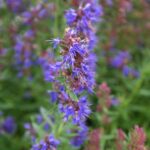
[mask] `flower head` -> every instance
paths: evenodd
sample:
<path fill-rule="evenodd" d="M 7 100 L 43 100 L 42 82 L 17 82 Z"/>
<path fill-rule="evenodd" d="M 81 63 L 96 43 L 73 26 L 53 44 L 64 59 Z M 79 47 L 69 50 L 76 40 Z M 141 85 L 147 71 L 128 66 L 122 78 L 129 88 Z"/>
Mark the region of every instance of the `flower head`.
<path fill-rule="evenodd" d="M 46 136 L 44 140 L 40 141 L 39 144 L 34 144 L 31 149 L 32 150 L 48 150 L 48 149 L 52 150 L 56 150 L 57 146 L 61 143 L 56 139 L 55 139 L 53 135 L 48 135 L 50 136 Z"/>
<path fill-rule="evenodd" d="M 12 116 L 8 116 L 8 118 L 7 116 L 3 122 L 1 127 L 3 131 L 9 134 L 13 134 L 15 132 L 16 128 L 16 124 L 14 118 Z"/>

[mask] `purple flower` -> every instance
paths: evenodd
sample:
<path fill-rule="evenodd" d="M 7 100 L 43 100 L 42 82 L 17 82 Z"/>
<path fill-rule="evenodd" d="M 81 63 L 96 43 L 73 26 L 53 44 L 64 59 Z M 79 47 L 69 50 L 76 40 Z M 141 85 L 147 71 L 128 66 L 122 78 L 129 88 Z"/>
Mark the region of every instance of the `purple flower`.
<path fill-rule="evenodd" d="M 26 130 L 30 130 L 32 127 L 30 123 L 26 123 L 25 122 L 24 127 Z"/>
<path fill-rule="evenodd" d="M 45 8 L 41 10 L 40 11 L 38 14 L 39 17 L 42 18 L 46 17 L 48 13 L 46 9 Z"/>
<path fill-rule="evenodd" d="M 52 149 L 52 150 L 57 148 L 57 146 L 61 143 L 59 141 L 55 139 L 53 135 L 49 135 L 51 136 L 45 137 L 45 140 L 40 141 L 39 144 L 34 144 L 31 149 L 32 150 L 43 150 Z"/>
<path fill-rule="evenodd" d="M 25 38 L 28 39 L 33 38 L 35 34 L 35 32 L 34 31 L 30 29 L 31 30 L 27 30 L 24 35 Z"/>
<path fill-rule="evenodd" d="M 35 6 L 30 8 L 30 10 L 25 12 L 22 14 L 23 22 L 28 25 L 36 24 L 42 20 L 47 18 L 50 17 L 51 17 L 53 10 L 53 8 L 50 4 L 52 3 L 40 3 L 39 5 L 39 3 Z"/>
<path fill-rule="evenodd" d="M 120 68 L 124 66 L 131 58 L 130 54 L 128 54 L 130 53 L 126 51 L 122 51 L 118 53 L 117 54 L 116 56 L 112 58 L 111 63 L 112 66 L 116 68 Z"/>
<path fill-rule="evenodd" d="M 73 24 L 75 21 L 77 17 L 76 11 L 74 9 L 70 9 L 66 11 L 65 16 L 67 23 L 69 26 Z"/>
<path fill-rule="evenodd" d="M 106 3 L 110 6 L 114 5 L 113 4 L 113 1 L 111 0 L 106 0 Z"/>
<path fill-rule="evenodd" d="M 23 20 L 23 22 L 27 24 L 31 24 L 32 20 L 32 13 L 28 11 L 24 11 L 26 12 L 23 12 L 22 16 Z"/>
<path fill-rule="evenodd" d="M 87 138 L 88 134 L 88 129 L 83 123 L 81 126 L 80 124 L 80 129 L 77 131 L 76 136 L 71 139 L 71 144 L 75 147 L 79 148 L 84 142 Z"/>
<path fill-rule="evenodd" d="M 90 105 L 87 100 L 86 97 L 81 97 L 78 102 L 71 100 L 70 97 L 66 98 L 60 100 L 59 109 L 63 114 L 64 112 L 64 120 L 65 122 L 68 121 L 71 116 L 73 124 L 79 124 L 84 122 L 91 112 L 89 108 Z"/>
<path fill-rule="evenodd" d="M 30 60 L 30 58 L 29 60 L 28 58 L 24 60 L 24 65 L 23 66 L 24 68 L 28 68 L 31 67 L 32 63 Z"/>
<path fill-rule="evenodd" d="M 140 73 L 139 75 L 139 72 L 134 69 L 127 66 L 124 66 L 122 70 L 124 76 L 131 76 L 136 78 L 139 77 Z"/>
<path fill-rule="evenodd" d="M 51 101 L 54 102 L 56 102 L 58 98 L 58 93 L 54 91 L 50 91 L 49 93 L 51 97 Z"/>
<path fill-rule="evenodd" d="M 14 133 L 16 129 L 16 125 L 15 121 L 13 117 L 10 116 L 8 117 L 4 120 L 2 124 L 2 128 L 4 131 L 5 132 L 11 134 L 13 134 Z"/>
<path fill-rule="evenodd" d="M 86 49 L 85 51 L 84 47 L 81 46 L 84 46 L 79 43 L 73 43 L 73 44 L 69 50 L 69 51 L 73 56 L 74 54 L 74 58 L 77 54 L 77 53 L 81 55 L 83 57 L 86 53 Z"/>
<path fill-rule="evenodd" d="M 75 111 L 73 106 L 66 106 L 65 108 L 64 106 L 63 112 L 65 115 L 64 116 L 64 120 L 65 122 L 68 121 L 68 120 L 70 116 L 74 116 L 75 115 Z"/>
<path fill-rule="evenodd" d="M 34 38 L 34 34 L 35 34 L 33 30 L 28 30 L 23 34 L 25 35 L 17 35 L 16 41 L 14 42 L 16 42 L 14 48 L 15 53 L 14 55 L 15 63 L 15 67 L 19 73 L 18 72 L 18 76 L 22 77 L 21 76 L 27 71 L 23 71 L 26 70 L 30 70 L 31 67 L 36 65 L 37 63 L 36 64 L 36 59 L 37 59 L 35 54 L 33 54 L 34 45 L 33 47 L 32 42 Z M 28 71 L 28 76 L 30 72 Z"/>
<path fill-rule="evenodd" d="M 50 129 L 50 125 L 47 123 L 45 123 L 43 128 L 44 128 L 45 131 L 49 131 Z"/>
<path fill-rule="evenodd" d="M 55 70 L 53 64 L 50 65 L 50 63 L 53 63 L 53 54 L 51 53 L 45 52 L 44 55 L 41 56 L 38 60 L 39 65 L 41 66 L 43 71 L 44 77 L 45 80 L 48 81 L 53 82 L 55 78 L 54 75 L 56 74 L 53 74 Z"/>
<path fill-rule="evenodd" d="M 78 106 L 78 111 L 76 111 L 76 113 L 73 117 L 73 123 L 78 124 L 79 122 L 79 124 L 85 121 L 88 116 L 90 115 L 91 111 L 89 107 L 90 105 L 88 102 L 86 97 L 82 97 L 79 99 Z"/>
<path fill-rule="evenodd" d="M 49 64 L 49 67 L 46 75 L 48 80 L 52 82 L 57 88 L 55 93 L 53 92 L 50 94 L 53 102 L 54 101 L 58 100 L 59 105 L 59 109 L 64 115 L 64 121 L 68 121 L 71 117 L 74 124 L 79 124 L 84 122 L 91 112 L 89 108 L 89 104 L 87 100 L 84 96 L 78 99 L 83 91 L 92 92 L 95 85 L 95 69 L 96 57 L 92 51 L 96 44 L 97 40 L 95 33 L 93 29 L 94 23 L 100 21 L 99 19 L 103 13 L 102 6 L 98 5 L 97 1 L 89 1 L 80 5 L 79 9 L 75 10 L 76 9 L 70 9 L 65 13 L 65 17 L 67 21 L 68 26 L 62 39 L 57 39 L 59 38 L 53 40 L 53 48 L 57 48 L 58 44 L 61 50 L 61 55 L 58 62 L 53 63 Z M 61 90 L 57 87 L 64 86 L 66 89 Z M 68 88 L 70 92 L 68 94 Z"/>
<path fill-rule="evenodd" d="M 37 115 L 36 120 L 38 124 L 41 124 L 43 122 L 43 118 L 42 115 Z"/>
<path fill-rule="evenodd" d="M 53 42 L 53 47 L 54 49 L 57 48 L 58 44 L 59 45 L 61 41 L 59 38 L 55 38 L 54 40 L 53 38 L 52 44 Z"/>
<path fill-rule="evenodd" d="M 100 21 L 99 20 L 101 15 L 102 17 L 103 13 L 103 10 L 101 6 L 102 5 L 97 5 L 97 4 L 96 0 L 92 1 L 91 3 L 87 3 L 83 9 L 84 15 L 85 15 L 87 19 L 89 19 L 92 23 Z"/>
<path fill-rule="evenodd" d="M 22 0 L 6 0 L 6 3 L 9 9 L 14 12 L 17 13 L 24 10 L 24 5 Z"/>
<path fill-rule="evenodd" d="M 119 102 L 119 100 L 118 99 L 113 97 L 111 100 L 111 105 L 114 106 L 118 106 Z"/>

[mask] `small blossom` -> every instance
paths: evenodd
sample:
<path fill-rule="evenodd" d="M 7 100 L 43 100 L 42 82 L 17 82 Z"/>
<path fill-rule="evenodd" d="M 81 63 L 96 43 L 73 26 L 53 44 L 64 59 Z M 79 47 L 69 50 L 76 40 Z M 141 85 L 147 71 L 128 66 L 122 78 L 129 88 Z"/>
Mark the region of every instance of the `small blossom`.
<path fill-rule="evenodd" d="M 124 75 L 124 76 L 128 76 L 135 77 L 135 78 L 139 77 L 139 75 L 140 73 L 136 70 L 130 67 L 126 66 L 124 66 L 122 71 Z"/>
<path fill-rule="evenodd" d="M 68 25 L 72 25 L 75 21 L 77 17 L 76 11 L 73 9 L 69 9 L 71 10 L 67 10 L 65 14 L 65 19 L 66 17 L 67 23 Z"/>
<path fill-rule="evenodd" d="M 46 150 L 51 149 L 52 150 L 56 150 L 57 146 L 61 143 L 56 139 L 55 139 L 53 135 L 49 135 L 51 136 L 46 136 L 44 140 L 40 141 L 39 144 L 34 144 L 31 149 L 32 150 Z"/>
<path fill-rule="evenodd" d="M 15 132 L 16 128 L 16 124 L 14 118 L 10 116 L 9 116 L 6 118 L 5 119 L 2 124 L 2 130 L 5 132 L 9 134 L 13 134 Z"/>
<path fill-rule="evenodd" d="M 88 128 L 83 124 L 79 126 L 81 127 L 78 128 L 81 128 L 77 131 L 77 135 L 71 139 L 71 145 L 72 145 L 77 148 L 78 148 L 84 143 L 87 138 L 88 132 Z"/>
<path fill-rule="evenodd" d="M 131 58 L 130 54 L 126 51 L 122 51 L 120 52 L 112 59 L 111 63 L 113 67 L 118 68 L 122 68 L 127 62 L 128 64 L 128 62 Z"/>
<path fill-rule="evenodd" d="M 41 124 L 43 122 L 43 118 L 42 115 L 37 115 L 36 120 L 38 124 Z"/>

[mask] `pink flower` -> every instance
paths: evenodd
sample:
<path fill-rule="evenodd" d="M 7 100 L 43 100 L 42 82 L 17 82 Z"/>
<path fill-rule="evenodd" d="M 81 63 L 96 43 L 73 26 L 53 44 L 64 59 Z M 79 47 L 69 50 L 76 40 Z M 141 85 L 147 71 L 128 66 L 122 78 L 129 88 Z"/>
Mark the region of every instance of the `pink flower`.
<path fill-rule="evenodd" d="M 145 143 L 146 139 L 146 135 L 142 127 L 141 129 L 140 127 L 136 125 L 134 128 L 133 132 L 132 130 L 130 137 L 131 136 L 130 138 L 130 142 L 128 146 L 129 146 L 129 150 L 146 150 Z"/>
<path fill-rule="evenodd" d="M 116 143 L 116 149 L 119 150 L 123 150 L 124 149 L 124 145 L 125 137 L 126 136 L 123 130 L 122 129 L 118 129 Z"/>

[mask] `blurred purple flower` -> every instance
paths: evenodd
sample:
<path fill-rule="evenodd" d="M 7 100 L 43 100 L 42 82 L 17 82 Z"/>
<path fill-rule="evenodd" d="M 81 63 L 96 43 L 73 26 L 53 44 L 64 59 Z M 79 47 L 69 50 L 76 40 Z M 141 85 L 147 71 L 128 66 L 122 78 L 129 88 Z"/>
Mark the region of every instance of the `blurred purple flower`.
<path fill-rule="evenodd" d="M 70 9 L 66 11 L 65 16 L 67 23 L 69 26 L 73 24 L 75 21 L 77 17 L 76 11 L 74 9 Z"/>
<path fill-rule="evenodd" d="M 11 116 L 7 116 L 9 117 L 6 117 L 2 124 L 2 128 L 4 131 L 5 132 L 11 134 L 13 134 L 15 131 L 17 126 L 16 125 L 14 118 Z"/>
<path fill-rule="evenodd" d="M 82 126 L 81 124 L 79 128 L 81 128 L 77 131 L 76 136 L 71 139 L 71 145 L 72 145 L 77 148 L 78 148 L 84 143 L 88 136 L 88 130 L 87 125 L 86 127 L 83 123 Z"/>
<path fill-rule="evenodd" d="M 140 73 L 136 70 L 127 66 L 124 66 L 122 71 L 124 75 L 125 76 L 129 76 L 137 78 L 140 76 Z"/>
<path fill-rule="evenodd" d="M 121 51 L 117 53 L 115 57 L 113 57 L 111 61 L 111 65 L 116 68 L 122 68 L 131 58 L 131 57 L 128 51 Z"/>
<path fill-rule="evenodd" d="M 43 122 L 43 118 L 42 115 L 37 115 L 36 117 L 36 121 L 39 125 L 40 124 Z"/>
<path fill-rule="evenodd" d="M 16 13 L 20 13 L 19 12 L 24 10 L 24 5 L 23 0 L 6 0 L 6 3 L 9 9 L 10 10 Z"/>
<path fill-rule="evenodd" d="M 50 149 L 55 150 L 60 143 L 59 141 L 55 139 L 53 135 L 51 135 L 44 138 L 46 139 L 41 141 L 40 140 L 39 144 L 34 144 L 31 149 L 32 150 L 46 150 Z"/>
<path fill-rule="evenodd" d="M 111 105 L 114 106 L 118 106 L 119 104 L 119 100 L 118 99 L 113 97 L 112 99 L 111 97 Z"/>

